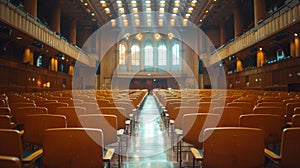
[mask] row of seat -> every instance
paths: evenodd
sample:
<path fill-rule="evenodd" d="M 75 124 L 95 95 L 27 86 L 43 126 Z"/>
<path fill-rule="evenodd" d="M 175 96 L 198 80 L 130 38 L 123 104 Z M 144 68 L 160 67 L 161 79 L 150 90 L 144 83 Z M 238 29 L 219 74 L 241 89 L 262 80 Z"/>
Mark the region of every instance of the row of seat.
<path fill-rule="evenodd" d="M 51 99 L 38 99 L 32 100 L 38 95 L 31 96 L 30 100 L 20 95 L 16 96 L 25 102 L 19 102 L 9 101 L 10 97 L 6 96 L 7 107 L 2 107 L 6 113 L 5 117 L 9 117 L 11 124 L 13 120 L 21 131 L 11 129 L 15 126 L 8 127 L 0 130 L 1 137 L 5 137 L 0 145 L 0 153 L 9 162 L 16 159 L 7 157 L 15 157 L 22 161 L 22 165 L 26 166 L 42 158 L 44 167 L 52 167 L 56 162 L 59 166 L 66 167 L 87 167 L 91 161 L 91 167 L 102 167 L 102 161 L 109 161 L 116 150 L 118 155 L 118 161 L 120 166 L 123 145 L 122 140 L 125 132 L 127 134 L 128 127 L 131 125 L 131 121 L 128 122 L 130 115 L 135 108 L 140 106 L 147 93 L 144 91 L 135 91 L 135 98 L 138 98 L 141 102 L 132 103 L 133 101 L 126 101 L 120 99 L 116 102 L 114 102 L 114 106 L 99 106 L 98 103 L 79 103 L 75 106 L 71 106 L 64 102 L 58 102 L 58 100 L 63 101 L 68 99 L 66 97 L 61 97 L 57 100 Z M 82 148 L 82 146 L 90 146 L 90 140 L 83 141 L 88 138 L 82 137 L 84 133 L 89 136 L 96 134 L 95 131 L 86 130 L 91 128 L 101 130 L 101 137 L 96 137 L 96 143 L 102 147 L 104 157 L 97 158 L 100 152 L 99 147 L 94 146 L 92 150 L 87 147 Z M 64 135 L 71 137 L 80 141 L 77 146 L 74 139 L 69 148 L 65 150 L 64 144 L 52 140 Z M 23 147 L 22 143 L 29 144 L 32 154 L 27 157 L 24 156 L 22 151 Z M 70 152 L 80 152 L 85 150 L 89 149 L 84 155 L 80 153 L 77 158 L 71 158 Z M 47 140 L 47 131 L 52 129 L 55 138 L 52 137 Z M 97 154 L 94 159 L 90 160 L 86 157 L 91 155 L 90 151 Z M 6 134 L 18 134 L 17 138 L 11 137 Z M 61 158 L 57 158 L 57 147 L 59 147 L 59 151 Z M 48 97 L 55 98 L 53 94 L 49 93 Z M 77 132 L 81 132 L 79 137 L 76 138 Z M 47 160 L 56 158 L 55 162 Z M 128 144 L 126 134 L 126 148 Z M 13 151 L 16 147 L 19 151 Z M 78 163 L 82 161 L 84 165 Z M 1 164 L 1 156 L 0 157 L 0 166 Z M 91 137 L 92 141 L 95 138 Z M 69 99 L 73 101 L 75 99 Z M 2 123 L 0 119 L 0 125 Z"/>
<path fill-rule="evenodd" d="M 296 93 L 274 92 L 264 92 L 232 90 L 156 90 L 153 92 L 161 108 L 162 115 L 165 119 L 167 125 L 171 127 L 173 149 L 177 146 L 177 159 L 182 167 L 182 151 L 187 146 L 194 146 L 191 151 L 198 160 L 202 160 L 202 167 L 249 167 L 263 167 L 264 161 L 264 151 L 272 151 L 280 152 L 280 143 L 283 143 L 282 136 L 283 132 L 291 126 L 297 129 L 300 115 L 298 113 L 300 102 L 298 95 Z M 249 131 L 249 129 L 256 129 L 261 132 L 258 148 L 260 149 L 260 158 L 255 159 L 261 163 L 254 166 L 247 162 L 252 154 L 247 156 L 247 151 L 255 147 L 255 142 L 253 147 L 250 147 L 253 140 L 251 136 L 236 144 L 248 144 L 247 150 L 242 151 L 243 156 L 236 151 L 226 154 L 227 149 L 229 151 L 233 149 L 238 150 L 231 141 L 232 136 L 240 136 L 237 134 L 247 134 L 251 135 L 251 133 L 241 133 Z M 225 138 L 212 138 L 212 142 L 217 142 L 221 145 L 229 144 L 230 150 L 224 146 L 220 149 L 223 152 L 217 151 L 219 149 L 206 147 L 207 150 L 204 149 L 204 143 L 210 139 L 210 135 L 216 131 Z M 292 144 L 299 145 L 299 130 Z M 300 163 L 296 160 L 290 162 L 295 167 L 299 167 Z M 224 157 L 205 155 L 207 152 L 216 154 Z M 245 163 L 242 159 L 238 159 L 239 156 L 246 158 Z M 229 159 L 227 156 L 237 159 L 234 161 Z M 216 165 L 216 160 L 220 160 L 220 165 Z M 293 151 L 289 151 L 296 155 L 300 153 Z M 177 142 L 175 142 L 175 132 L 177 136 Z M 266 157 L 270 152 L 265 153 Z M 213 132 L 208 130 L 213 128 Z M 207 156 L 208 160 L 203 159 Z M 294 159 L 291 155 L 290 159 Z M 210 158 L 213 158 L 210 163 Z M 206 136 L 203 134 L 207 132 Z M 256 140 L 255 136 L 252 137 Z M 223 135 L 226 131 L 226 135 Z M 229 137 L 228 141 L 226 137 Z"/>

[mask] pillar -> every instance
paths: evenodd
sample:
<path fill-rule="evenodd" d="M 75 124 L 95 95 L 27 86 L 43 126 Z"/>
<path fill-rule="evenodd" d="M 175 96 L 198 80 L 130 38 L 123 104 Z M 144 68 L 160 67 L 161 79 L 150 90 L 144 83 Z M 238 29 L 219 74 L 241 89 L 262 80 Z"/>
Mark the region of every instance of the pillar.
<path fill-rule="evenodd" d="M 57 3 L 55 8 L 53 8 L 52 21 L 52 26 L 54 30 L 58 33 L 60 33 L 60 27 L 61 13 L 61 9 L 58 2 Z"/>
<path fill-rule="evenodd" d="M 296 37 L 295 35 L 295 41 L 294 39 L 295 47 L 295 55 L 296 57 L 300 56 L 300 46 L 299 42 L 300 43 L 298 34 Z"/>
<path fill-rule="evenodd" d="M 31 15 L 35 18 L 37 18 L 37 0 L 24 0 L 24 9 Z"/>
<path fill-rule="evenodd" d="M 237 6 L 235 6 L 234 11 L 234 37 L 236 38 L 242 34 L 243 32 L 243 20 L 242 20 L 243 18 L 242 17 L 240 5 L 241 6 L 238 2 Z"/>
<path fill-rule="evenodd" d="M 266 16 L 265 0 L 254 0 L 254 23 L 256 27 L 259 21 L 264 19 Z"/>
<path fill-rule="evenodd" d="M 76 45 L 77 41 L 76 42 L 77 36 L 77 20 L 76 19 L 72 21 L 70 31 L 70 43 L 73 43 L 71 44 Z"/>
<path fill-rule="evenodd" d="M 226 43 L 226 31 L 225 24 L 223 21 L 220 25 L 220 46 L 221 46 Z"/>

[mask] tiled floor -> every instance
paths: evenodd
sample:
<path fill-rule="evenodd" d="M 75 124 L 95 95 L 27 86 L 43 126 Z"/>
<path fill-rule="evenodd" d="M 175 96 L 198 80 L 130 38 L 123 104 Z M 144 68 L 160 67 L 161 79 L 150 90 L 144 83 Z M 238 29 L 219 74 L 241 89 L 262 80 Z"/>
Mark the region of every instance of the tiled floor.
<path fill-rule="evenodd" d="M 170 134 L 168 134 L 168 130 L 163 123 L 155 99 L 152 95 L 148 95 L 138 116 L 135 127 L 129 139 L 129 144 L 127 150 L 123 150 L 123 159 L 121 163 L 121 167 L 126 168 L 175 168 L 179 167 L 179 164 L 176 160 L 176 153 L 172 150 Z M 117 161 L 113 159 L 112 167 L 117 167 Z"/>

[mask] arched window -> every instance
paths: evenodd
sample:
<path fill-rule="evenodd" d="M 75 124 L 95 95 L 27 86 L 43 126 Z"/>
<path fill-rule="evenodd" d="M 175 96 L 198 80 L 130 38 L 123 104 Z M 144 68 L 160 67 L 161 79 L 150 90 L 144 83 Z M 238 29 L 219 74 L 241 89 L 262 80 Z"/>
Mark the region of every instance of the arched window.
<path fill-rule="evenodd" d="M 166 66 L 167 64 L 167 48 L 165 44 L 160 44 L 158 47 L 158 65 L 161 66 Z"/>
<path fill-rule="evenodd" d="M 126 62 L 126 45 L 122 43 L 120 44 L 119 45 L 119 64 L 124 65 Z"/>
<path fill-rule="evenodd" d="M 144 52 L 145 52 L 144 57 L 145 55 L 145 66 L 153 66 L 153 61 L 154 63 L 153 58 L 154 60 L 153 55 L 153 46 L 151 44 L 147 44 L 145 47 Z"/>
<path fill-rule="evenodd" d="M 180 47 L 178 43 L 174 43 L 172 47 L 172 65 L 180 65 Z"/>
<path fill-rule="evenodd" d="M 131 65 L 136 65 L 136 66 L 140 64 L 140 47 L 138 45 L 134 44 L 131 48 Z"/>
<path fill-rule="evenodd" d="M 42 56 L 38 56 L 36 63 L 37 68 L 38 67 L 42 67 Z"/>

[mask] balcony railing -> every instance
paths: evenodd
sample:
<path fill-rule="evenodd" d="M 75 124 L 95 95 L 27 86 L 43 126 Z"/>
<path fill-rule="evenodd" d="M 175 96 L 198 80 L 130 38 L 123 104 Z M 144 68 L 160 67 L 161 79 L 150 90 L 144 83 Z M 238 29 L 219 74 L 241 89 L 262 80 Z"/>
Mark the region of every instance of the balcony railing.
<path fill-rule="evenodd" d="M 300 4 L 297 0 L 296 4 L 292 4 L 292 6 L 286 6 L 263 21 L 257 26 L 251 29 L 239 37 L 235 39 L 230 43 L 217 49 L 210 57 L 210 65 L 212 65 L 242 50 L 248 48 L 257 43 L 283 30 L 299 22 L 300 18 Z"/>
<path fill-rule="evenodd" d="M 27 35 L 57 50 L 62 53 L 71 57 L 85 64 L 89 65 L 89 59 L 87 55 L 81 50 L 64 40 L 55 32 L 49 29 L 44 25 L 38 22 L 37 18 L 35 18 L 28 13 L 9 3 L 5 0 L 0 0 L 0 21 L 5 23 L 17 30 L 22 32 Z M 79 54 L 81 56 L 78 58 Z"/>

